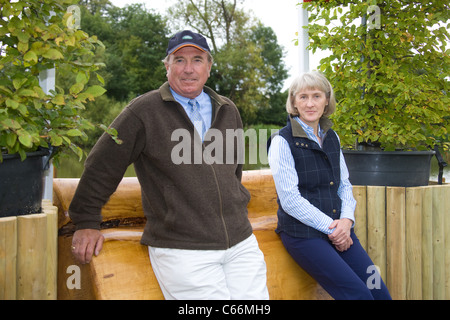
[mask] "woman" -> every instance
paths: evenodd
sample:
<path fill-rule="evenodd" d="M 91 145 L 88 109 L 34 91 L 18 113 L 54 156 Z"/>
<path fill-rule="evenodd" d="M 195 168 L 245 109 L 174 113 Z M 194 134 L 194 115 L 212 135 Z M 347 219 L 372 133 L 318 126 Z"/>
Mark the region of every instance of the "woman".
<path fill-rule="evenodd" d="M 332 87 L 328 80 L 318 72 L 306 73 L 295 79 L 290 88 L 286 108 L 289 115 L 287 126 L 281 129 L 278 134 L 272 137 L 268 143 L 269 153 L 269 161 L 278 194 L 278 223 L 277 230 L 285 247 L 298 264 L 314 278 L 334 299 L 392 299 L 385 285 L 377 273 L 374 282 L 373 263 L 359 242 L 353 230 L 355 205 L 348 173 L 337 134 L 331 129 L 332 123 L 328 118 L 335 110 L 336 104 Z"/>

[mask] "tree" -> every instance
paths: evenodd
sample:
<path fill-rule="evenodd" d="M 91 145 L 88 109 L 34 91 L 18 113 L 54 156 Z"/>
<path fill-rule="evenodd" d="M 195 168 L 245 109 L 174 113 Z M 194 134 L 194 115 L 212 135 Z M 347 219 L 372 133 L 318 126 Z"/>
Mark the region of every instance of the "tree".
<path fill-rule="evenodd" d="M 98 14 L 102 15 L 106 15 L 108 10 L 112 8 L 113 7 L 112 3 L 108 0 L 79 0 L 79 5 L 84 7 L 87 10 L 93 15 Z"/>
<path fill-rule="evenodd" d="M 130 99 L 138 95 L 157 88 L 166 81 L 164 65 L 161 60 L 164 58 L 168 32 L 164 18 L 145 9 L 144 5 L 133 5 L 122 8 L 115 7 L 108 0 L 85 0 L 80 2 L 81 16 L 81 29 L 91 34 L 96 34 L 104 45 L 95 51 L 95 62 L 104 66 L 98 72 L 105 81 L 106 94 L 95 101 L 86 103 L 85 117 L 94 123 L 100 121 L 109 124 L 120 112 Z M 81 145 L 85 150 L 89 150 L 104 131 L 95 128 L 88 137 Z M 58 86 L 65 87 L 73 81 L 73 77 L 70 72 L 61 70 L 57 78 Z"/>
<path fill-rule="evenodd" d="M 159 15 L 146 9 L 143 4 L 134 4 L 121 8 L 111 6 L 108 1 L 96 0 L 86 1 L 88 5 L 83 11 L 83 18 L 81 22 L 81 28 L 88 32 L 97 32 L 99 38 L 104 44 L 106 48 L 104 60 L 106 66 L 104 76 L 106 83 L 107 95 L 120 101 L 124 101 L 151 90 L 156 89 L 166 80 L 164 66 L 161 62 L 165 55 L 168 39 L 167 40 L 168 31 L 165 19 Z"/>
<path fill-rule="evenodd" d="M 103 83 L 102 77 L 96 73 L 100 66 L 93 60 L 95 49 L 103 44 L 94 36 L 90 36 L 72 25 L 73 17 L 69 9 L 75 2 L 71 0 L 21 1 L 14 2 L 1 0 L 0 15 L 0 151 L 12 154 L 18 153 L 23 160 L 28 152 L 33 151 L 40 147 L 48 148 L 50 146 L 57 147 L 60 152 L 66 149 L 71 150 L 81 157 L 82 151 L 78 144 L 79 139 L 87 137 L 87 131 L 95 127 L 82 115 L 86 103 L 102 95 L 105 91 L 97 82 Z M 72 80 L 67 89 L 58 86 L 47 94 L 39 85 L 39 74 L 43 71 L 54 67 L 57 72 L 63 68 L 73 74 Z M 97 75 L 95 85 L 88 84 L 92 74 Z"/>
<path fill-rule="evenodd" d="M 243 40 L 223 47 L 214 54 L 215 60 L 210 79 L 207 81 L 207 85 L 213 88 L 219 93 L 230 98 L 234 102 L 240 111 L 243 122 L 247 124 L 255 123 L 258 109 L 267 108 L 269 100 L 265 93 L 266 84 L 263 74 L 270 71 L 265 66 L 259 50 L 256 44 L 246 40 Z"/>
<path fill-rule="evenodd" d="M 170 16 L 174 17 L 174 26 L 178 29 L 183 29 L 186 25 L 192 28 L 199 33 L 210 39 L 213 51 L 218 52 L 222 44 L 231 45 L 236 39 L 240 39 L 242 34 L 247 28 L 246 24 L 250 19 L 242 10 L 238 8 L 238 4 L 242 4 L 244 0 L 181 0 L 168 10 Z"/>
<path fill-rule="evenodd" d="M 357 143 L 374 143 L 386 150 L 403 149 L 426 149 L 438 144 L 445 148 L 449 147 L 448 137 L 450 128 L 449 106 L 450 102 L 449 92 L 450 50 L 446 46 L 450 37 L 448 30 L 450 15 L 450 4 L 445 0 L 421 2 L 409 0 L 399 1 L 390 0 L 357 2 L 351 1 L 330 1 L 315 1 L 308 4 L 311 15 L 309 30 L 312 49 L 328 49 L 332 52 L 328 57 L 321 60 L 321 69 L 329 78 L 335 89 L 339 107 L 333 118 L 340 134 L 343 145 L 350 147 Z M 339 19 L 339 25 L 331 24 Z"/>
<path fill-rule="evenodd" d="M 288 76 L 288 72 L 284 63 L 283 60 L 284 55 L 283 48 L 278 44 L 276 35 L 272 28 L 264 26 L 262 23 L 258 23 L 252 30 L 249 40 L 255 43 L 261 48 L 261 55 L 263 59 L 264 65 L 269 67 L 272 71 L 272 73 L 267 73 L 262 75 L 267 83 L 266 91 L 267 90 L 266 96 L 269 96 L 269 106 L 266 108 L 259 108 L 257 114 L 257 118 L 259 122 L 269 124 L 285 125 L 286 121 L 286 108 L 285 108 L 288 92 L 281 92 L 285 80 Z"/>
<path fill-rule="evenodd" d="M 178 28 L 184 28 L 189 27 L 207 37 L 210 41 L 215 61 L 211 75 L 207 85 L 213 87 L 217 92 L 230 98 L 235 102 L 241 114 L 244 123 L 249 124 L 257 122 L 259 110 L 267 110 L 270 106 L 270 98 L 279 91 L 280 85 L 287 76 L 287 72 L 282 61 L 282 50 L 276 42 L 276 38 L 271 28 L 263 27 L 261 23 L 254 19 L 245 12 L 238 6 L 244 1 L 240 0 L 181 0 L 169 10 L 169 14 L 173 17 Z M 263 38 L 268 35 L 268 39 Z"/>

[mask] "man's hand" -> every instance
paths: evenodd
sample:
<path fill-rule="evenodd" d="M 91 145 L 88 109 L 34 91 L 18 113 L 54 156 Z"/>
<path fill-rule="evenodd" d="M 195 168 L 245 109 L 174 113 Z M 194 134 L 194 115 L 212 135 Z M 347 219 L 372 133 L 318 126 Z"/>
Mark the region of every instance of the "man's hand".
<path fill-rule="evenodd" d="M 329 228 L 332 229 L 336 228 L 329 236 L 330 241 L 334 244 L 337 250 L 342 252 L 347 250 L 354 243 L 350 236 L 351 226 L 352 228 L 353 223 L 350 219 L 344 218 L 342 219 L 334 220 L 331 224 Z"/>
<path fill-rule="evenodd" d="M 89 263 L 91 260 L 94 253 L 97 256 L 100 252 L 103 246 L 104 238 L 100 231 L 95 229 L 81 229 L 83 230 L 78 230 L 74 233 L 72 241 L 72 252 L 74 256 L 81 264 Z"/>

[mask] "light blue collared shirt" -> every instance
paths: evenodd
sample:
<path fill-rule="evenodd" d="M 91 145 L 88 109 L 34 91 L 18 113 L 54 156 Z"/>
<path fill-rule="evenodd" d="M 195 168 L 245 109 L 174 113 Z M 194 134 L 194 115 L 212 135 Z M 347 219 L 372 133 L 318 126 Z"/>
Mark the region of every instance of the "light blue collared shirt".
<path fill-rule="evenodd" d="M 299 180 L 295 167 L 295 163 L 289 146 L 287 142 L 283 137 L 276 135 L 272 140 L 268 155 L 269 164 L 272 172 L 278 196 L 284 211 L 301 222 L 326 234 L 331 234 L 335 229 L 329 229 L 330 225 L 334 220 L 314 206 L 306 199 L 301 196 L 298 186 Z M 352 186 L 349 180 L 349 173 L 341 150 L 340 161 L 340 173 L 341 179 L 338 191 L 338 195 L 342 201 L 340 218 L 347 218 L 355 222 L 354 211 L 356 206 L 356 202 L 353 196 Z M 305 124 L 297 117 L 294 118 L 302 127 L 306 133 L 309 139 L 315 141 L 321 147 L 322 147 L 314 133 L 313 128 Z M 325 136 L 319 125 L 319 135 L 322 141 Z"/>
<path fill-rule="evenodd" d="M 208 94 L 203 91 L 199 96 L 198 95 L 195 99 L 198 103 L 200 107 L 200 113 L 204 122 L 205 126 L 205 132 L 210 128 L 212 119 L 212 105 L 211 100 Z M 172 94 L 176 101 L 182 105 L 191 121 L 192 121 L 191 107 L 188 102 L 193 99 L 186 98 L 178 94 L 171 88 L 170 89 Z"/>

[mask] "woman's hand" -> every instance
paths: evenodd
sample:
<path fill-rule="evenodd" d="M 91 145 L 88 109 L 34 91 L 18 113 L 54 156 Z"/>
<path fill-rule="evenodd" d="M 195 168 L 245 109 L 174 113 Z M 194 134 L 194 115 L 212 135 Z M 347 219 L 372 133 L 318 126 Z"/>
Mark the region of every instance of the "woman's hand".
<path fill-rule="evenodd" d="M 329 235 L 329 239 L 335 246 L 337 250 L 342 252 L 348 250 L 353 243 L 353 241 L 350 236 L 350 233 L 353 222 L 352 220 L 345 218 L 342 219 L 334 220 L 329 227 L 331 229 L 335 229 L 332 234 Z"/>

